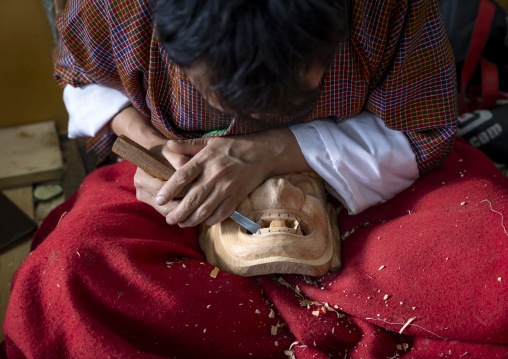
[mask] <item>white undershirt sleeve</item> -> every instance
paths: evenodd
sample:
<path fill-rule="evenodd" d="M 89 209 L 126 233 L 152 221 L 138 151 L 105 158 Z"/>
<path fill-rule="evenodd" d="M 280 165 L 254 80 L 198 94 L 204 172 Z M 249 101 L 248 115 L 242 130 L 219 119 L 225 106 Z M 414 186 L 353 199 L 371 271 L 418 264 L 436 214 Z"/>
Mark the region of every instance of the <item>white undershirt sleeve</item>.
<path fill-rule="evenodd" d="M 68 134 L 68 138 L 87 137 L 92 137 L 99 133 L 99 131 L 104 130 L 111 119 L 120 111 L 130 104 L 130 100 L 119 91 L 97 84 L 91 84 L 80 87 L 75 87 L 68 85 L 64 88 L 63 99 L 69 115 Z"/>
<path fill-rule="evenodd" d="M 411 185 L 419 176 L 416 158 L 408 140 L 403 132 L 388 129 L 380 118 L 369 112 L 363 112 L 353 118 L 337 123 L 330 120 L 319 120 L 291 126 L 292 130 L 309 165 L 315 171 L 324 179 L 327 188 L 333 196 L 340 200 L 348 210 L 350 214 L 356 214 L 376 204 L 385 202 Z"/>

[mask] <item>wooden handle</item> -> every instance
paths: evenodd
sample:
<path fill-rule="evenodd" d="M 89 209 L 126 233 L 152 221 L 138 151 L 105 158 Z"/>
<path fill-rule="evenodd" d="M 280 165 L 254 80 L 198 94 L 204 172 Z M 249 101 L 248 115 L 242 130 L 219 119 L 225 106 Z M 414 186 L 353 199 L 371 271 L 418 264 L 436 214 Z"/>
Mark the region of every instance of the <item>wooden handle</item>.
<path fill-rule="evenodd" d="M 166 159 L 145 148 L 122 134 L 115 142 L 112 149 L 116 154 L 129 161 L 152 176 L 166 181 L 174 174 L 175 170 Z"/>

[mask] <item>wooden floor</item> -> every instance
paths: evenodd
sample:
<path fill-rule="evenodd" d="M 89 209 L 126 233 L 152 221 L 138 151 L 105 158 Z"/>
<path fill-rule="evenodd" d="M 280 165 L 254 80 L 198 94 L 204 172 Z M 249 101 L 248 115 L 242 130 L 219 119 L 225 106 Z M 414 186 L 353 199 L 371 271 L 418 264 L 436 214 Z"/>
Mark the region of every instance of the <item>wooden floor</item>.
<path fill-rule="evenodd" d="M 14 273 L 29 254 L 32 236 L 30 236 L 19 241 L 4 249 L 0 253 L 0 323 L 4 323 L 5 313 L 10 295 L 10 286 L 12 277 Z M 26 186 L 18 188 L 1 191 L 31 218 L 34 219 L 34 206 L 32 198 L 32 186 Z M 4 340 L 3 331 L 0 331 L 0 342 Z"/>

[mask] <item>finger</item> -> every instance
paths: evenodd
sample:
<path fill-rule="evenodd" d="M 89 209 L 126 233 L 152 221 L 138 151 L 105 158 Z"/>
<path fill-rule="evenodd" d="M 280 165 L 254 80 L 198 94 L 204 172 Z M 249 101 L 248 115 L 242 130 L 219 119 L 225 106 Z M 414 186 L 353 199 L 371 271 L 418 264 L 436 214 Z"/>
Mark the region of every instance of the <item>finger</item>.
<path fill-rule="evenodd" d="M 207 226 L 212 226 L 224 220 L 230 216 L 236 209 L 241 201 L 235 201 L 233 197 L 229 197 L 223 201 L 208 218 L 204 221 Z"/>
<path fill-rule="evenodd" d="M 178 169 L 182 167 L 187 163 L 188 163 L 190 159 L 189 156 L 183 154 L 177 153 L 171 150 L 166 146 L 165 145 L 162 149 L 162 154 L 175 169 Z"/>
<path fill-rule="evenodd" d="M 159 213 L 163 216 L 166 217 L 172 210 L 178 206 L 181 200 L 177 199 L 173 200 L 162 206 L 156 204 L 153 196 L 148 192 L 142 189 L 141 189 L 135 193 L 138 200 L 149 205 L 155 209 Z"/>
<path fill-rule="evenodd" d="M 166 205 L 162 206 L 157 205 L 155 201 L 155 195 L 158 191 L 163 185 L 164 181 L 153 177 L 145 172 L 141 169 L 138 169 L 134 177 L 134 182 L 136 189 L 136 198 L 140 201 L 145 203 L 151 206 L 158 211 L 161 215 L 165 216 L 175 208 L 177 207 L 181 200 L 174 200 L 167 203 Z"/>
<path fill-rule="evenodd" d="M 201 174 L 202 170 L 201 166 L 194 162 L 189 161 L 187 164 L 177 170 L 171 177 L 161 188 L 158 192 L 156 198 L 156 203 L 159 205 L 163 205 L 171 200 L 184 191 L 185 188 L 192 182 Z"/>
<path fill-rule="evenodd" d="M 154 177 L 144 171 L 140 168 L 137 169 L 134 176 L 134 186 L 138 189 L 142 189 L 148 193 L 150 193 L 152 198 L 155 198 L 156 194 L 160 191 L 165 182 L 162 180 Z"/>
<path fill-rule="evenodd" d="M 189 216 L 193 214 L 196 216 L 195 211 L 198 210 L 197 218 L 205 217 L 201 221 L 205 219 L 213 212 L 214 208 L 210 208 L 202 203 L 209 203 L 211 202 L 206 200 L 213 189 L 213 185 L 209 184 L 203 184 L 198 181 L 190 188 L 185 196 L 181 201 L 178 207 L 175 208 L 172 212 L 167 215 L 166 219 L 169 224 L 179 224 L 185 222 Z M 193 221 L 189 226 L 201 223 Z"/>
<path fill-rule="evenodd" d="M 225 219 L 231 215 L 240 201 L 236 200 L 235 197 L 227 195 L 216 187 L 214 187 L 212 191 L 202 203 L 202 204 L 193 211 L 183 222 L 179 222 L 180 227 L 188 227 L 195 226 L 203 222 L 204 222 L 208 225 L 212 225 Z"/>
<path fill-rule="evenodd" d="M 195 138 L 197 139 L 183 140 L 176 141 L 170 140 L 168 142 L 168 148 L 175 153 L 191 155 L 195 155 L 205 147 L 208 143 L 208 139 L 204 138 Z"/>

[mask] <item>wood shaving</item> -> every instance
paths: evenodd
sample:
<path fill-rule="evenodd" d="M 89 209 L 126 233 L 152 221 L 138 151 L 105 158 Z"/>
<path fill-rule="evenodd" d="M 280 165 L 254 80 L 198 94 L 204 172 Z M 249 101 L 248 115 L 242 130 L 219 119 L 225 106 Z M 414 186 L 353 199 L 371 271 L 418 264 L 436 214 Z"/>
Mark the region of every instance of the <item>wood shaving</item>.
<path fill-rule="evenodd" d="M 291 285 L 281 277 L 280 276 L 277 280 L 279 283 L 291 289 L 292 289 Z"/>
<path fill-rule="evenodd" d="M 295 358 L 294 354 L 294 350 L 292 349 L 294 345 L 299 344 L 299 343 L 300 342 L 296 341 L 291 344 L 289 349 L 284 350 L 285 355 L 292 359 Z M 302 348 L 308 346 L 301 346 Z"/>
<path fill-rule="evenodd" d="M 409 349 L 409 344 L 407 343 L 402 343 L 402 349 L 405 351 L 407 351 L 408 347 Z"/>
<path fill-rule="evenodd" d="M 271 308 L 269 315 L 268 314 L 269 318 L 275 318 L 275 311 L 272 309 Z"/>
<path fill-rule="evenodd" d="M 211 272 L 210 275 L 212 278 L 216 278 L 220 270 L 219 268 L 215 267 L 214 268 Z"/>
<path fill-rule="evenodd" d="M 403 334 L 402 333 L 408 325 L 410 325 L 412 321 L 413 321 L 417 318 L 415 317 L 411 317 L 413 318 L 408 319 L 408 321 L 404 324 L 402 328 L 400 329 L 399 334 Z"/>
<path fill-rule="evenodd" d="M 255 311 L 256 314 L 260 314 L 261 313 L 257 308 Z"/>
<path fill-rule="evenodd" d="M 308 284 L 314 285 L 316 283 L 312 282 L 312 281 L 307 275 L 303 275 L 303 280 Z"/>
<path fill-rule="evenodd" d="M 295 358 L 294 355 L 294 350 L 290 349 L 286 349 L 288 350 L 284 350 L 284 354 L 290 358 Z"/>
<path fill-rule="evenodd" d="M 383 298 L 383 300 L 385 300 L 389 299 L 389 294 L 386 294 Z"/>
<path fill-rule="evenodd" d="M 333 309 L 332 307 L 328 306 L 330 305 L 326 302 L 323 304 L 325 308 L 329 311 L 335 312 L 337 316 L 338 319 L 345 317 L 345 314 L 341 313 L 340 313 L 334 308 L 339 308 L 338 307 L 336 304 Z"/>
<path fill-rule="evenodd" d="M 277 335 L 278 327 L 276 326 L 271 326 L 271 335 L 273 336 Z"/>
<path fill-rule="evenodd" d="M 502 277 L 498 277 L 497 279 L 500 283 L 502 281 Z"/>
<path fill-rule="evenodd" d="M 319 310 L 315 310 L 317 311 L 312 311 L 312 315 L 316 316 L 317 318 L 319 316 L 320 312 Z"/>
<path fill-rule="evenodd" d="M 381 270 L 386 267 L 383 265 L 381 266 L 380 266 L 378 270 Z"/>

